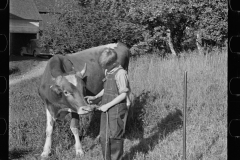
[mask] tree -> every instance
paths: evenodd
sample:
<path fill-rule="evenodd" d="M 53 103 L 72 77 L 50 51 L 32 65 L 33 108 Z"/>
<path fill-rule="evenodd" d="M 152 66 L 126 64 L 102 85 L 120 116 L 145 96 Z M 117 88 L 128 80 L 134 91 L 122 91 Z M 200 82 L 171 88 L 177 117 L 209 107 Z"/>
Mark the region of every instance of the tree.
<path fill-rule="evenodd" d="M 190 1 L 186 0 L 169 1 L 165 0 L 151 0 L 147 1 L 140 1 L 136 2 L 137 5 L 132 7 L 130 14 L 131 20 L 135 23 L 139 23 L 145 27 L 145 36 L 147 32 L 147 40 L 144 40 L 152 47 L 157 47 L 162 46 L 164 42 L 165 42 L 174 54 L 174 49 L 178 52 L 188 48 L 186 47 L 196 44 L 195 47 L 196 49 L 197 45 L 199 49 L 202 45 L 202 41 L 211 45 L 216 45 L 221 46 L 227 37 L 227 4 L 226 0 L 216 0 L 212 1 L 200 0 L 197 1 L 191 0 Z M 170 33 L 166 32 L 170 30 Z"/>
<path fill-rule="evenodd" d="M 228 19 L 227 12 L 228 14 L 227 0 L 214 0 L 210 1 L 200 0 L 198 1 L 190 0 L 185 11 L 186 11 L 185 15 L 189 15 L 187 26 L 194 29 L 196 40 L 197 38 L 197 43 L 199 51 L 201 52 L 203 44 L 204 42 L 206 45 L 213 46 L 219 46 L 219 47 L 223 46 L 227 38 L 227 17 Z"/>
<path fill-rule="evenodd" d="M 119 40 L 129 45 L 138 48 L 138 51 L 142 50 L 141 53 L 150 53 L 156 50 L 165 50 L 175 55 L 186 49 L 193 49 L 198 48 L 201 53 L 203 44 L 222 46 L 227 37 L 227 5 L 226 0 L 214 0 L 212 1 L 198 0 L 199 1 L 191 0 L 125 0 L 71 0 L 62 4 L 62 12 L 60 16 L 56 16 L 56 19 L 49 28 L 45 30 L 42 37 L 43 41 L 46 45 L 50 45 L 63 52 L 69 53 L 99 45 L 119 41 Z"/>
<path fill-rule="evenodd" d="M 114 3 L 101 3 L 101 1 L 86 1 L 88 0 L 82 1 L 73 0 L 66 3 L 62 4 L 61 9 L 61 15 L 57 16 L 50 26 L 44 30 L 43 36 L 41 36 L 42 42 L 46 45 L 51 45 L 52 49 L 62 52 L 69 53 L 99 45 L 114 42 L 120 40 L 130 46 L 135 43 L 134 39 L 139 39 L 138 34 L 139 36 L 140 31 L 138 26 L 127 21 L 124 21 L 125 14 L 125 10 L 124 3 L 120 4 Z"/>

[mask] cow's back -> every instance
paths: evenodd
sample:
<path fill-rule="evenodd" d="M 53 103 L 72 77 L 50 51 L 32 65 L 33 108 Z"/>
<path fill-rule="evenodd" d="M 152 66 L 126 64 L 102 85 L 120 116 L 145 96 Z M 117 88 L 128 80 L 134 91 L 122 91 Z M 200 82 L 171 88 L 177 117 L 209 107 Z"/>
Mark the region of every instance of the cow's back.
<path fill-rule="evenodd" d="M 109 45 L 104 45 L 88 49 L 69 55 L 68 55 L 71 60 L 73 63 L 76 70 L 81 70 L 84 66 L 85 62 L 87 65 L 87 74 L 86 72 L 87 79 L 86 83 L 87 87 L 93 94 L 97 94 L 99 92 L 103 89 L 103 83 L 102 81 L 104 77 L 104 71 L 98 62 L 101 53 L 102 53 L 105 48 L 110 47 L 110 48 L 115 46 L 115 44 L 107 44 Z M 128 68 L 130 52 L 128 48 L 122 43 L 117 43 L 115 48 L 114 48 L 118 55 L 118 61 L 123 67 L 123 68 L 127 70 Z"/>
<path fill-rule="evenodd" d="M 127 69 L 129 60 L 130 52 L 129 48 L 124 44 L 120 42 L 118 43 L 111 44 L 99 46 L 91 48 L 69 55 L 72 59 L 72 60 L 81 61 L 81 60 L 89 62 L 98 63 L 98 58 L 99 60 L 100 55 L 103 51 L 106 48 L 111 47 L 109 48 L 114 48 L 117 53 L 118 57 L 118 62 L 122 65 L 124 69 Z"/>

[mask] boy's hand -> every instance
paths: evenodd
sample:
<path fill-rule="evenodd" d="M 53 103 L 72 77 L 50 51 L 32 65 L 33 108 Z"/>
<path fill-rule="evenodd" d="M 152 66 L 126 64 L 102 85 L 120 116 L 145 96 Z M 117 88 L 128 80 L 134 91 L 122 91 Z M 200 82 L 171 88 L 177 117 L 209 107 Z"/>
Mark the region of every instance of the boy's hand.
<path fill-rule="evenodd" d="M 99 110 L 103 112 L 105 112 L 111 107 L 107 104 L 103 105 L 101 107 L 97 108 Z"/>
<path fill-rule="evenodd" d="M 93 103 L 91 102 L 97 98 L 94 96 L 85 96 L 87 97 L 83 97 L 86 98 L 86 99 L 89 104 Z"/>

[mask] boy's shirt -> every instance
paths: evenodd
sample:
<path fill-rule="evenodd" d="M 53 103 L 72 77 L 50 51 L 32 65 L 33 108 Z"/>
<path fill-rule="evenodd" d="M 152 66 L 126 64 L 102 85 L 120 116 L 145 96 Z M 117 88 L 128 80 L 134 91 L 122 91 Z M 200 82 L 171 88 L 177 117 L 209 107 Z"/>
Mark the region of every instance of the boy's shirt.
<path fill-rule="evenodd" d="M 129 97 L 129 95 L 130 91 L 128 83 L 128 78 L 127 71 L 123 69 L 121 65 L 119 65 L 119 66 L 115 68 L 108 72 L 107 71 L 106 69 L 105 72 L 105 77 L 108 74 L 110 74 L 114 73 L 117 69 L 118 71 L 115 76 L 115 78 L 117 86 L 119 93 L 119 94 L 123 93 L 127 93 L 127 98 L 126 96 L 127 103 L 127 107 L 129 107 L 131 103 Z M 122 69 L 119 69 L 120 68 Z"/>

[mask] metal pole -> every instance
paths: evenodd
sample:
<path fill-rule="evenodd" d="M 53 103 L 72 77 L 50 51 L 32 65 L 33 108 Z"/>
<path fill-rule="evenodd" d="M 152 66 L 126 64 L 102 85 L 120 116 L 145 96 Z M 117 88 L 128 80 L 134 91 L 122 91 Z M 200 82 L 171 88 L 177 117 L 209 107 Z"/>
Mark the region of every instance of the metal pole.
<path fill-rule="evenodd" d="M 108 146 L 109 141 L 108 136 L 108 129 L 109 125 L 108 127 L 109 122 L 108 111 L 106 111 L 106 138 L 105 151 L 105 160 L 107 160 L 107 151 L 109 147 Z"/>
<path fill-rule="evenodd" d="M 184 106 L 183 111 L 183 160 L 186 160 L 186 114 L 187 98 L 187 71 L 185 71 L 184 74 L 184 83 L 183 87 L 185 88 L 183 88 L 184 92 L 184 101 L 183 103 L 184 105 L 183 108 Z"/>

